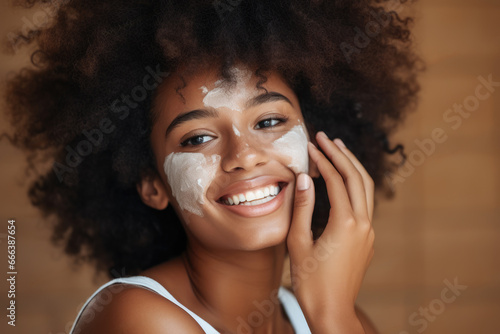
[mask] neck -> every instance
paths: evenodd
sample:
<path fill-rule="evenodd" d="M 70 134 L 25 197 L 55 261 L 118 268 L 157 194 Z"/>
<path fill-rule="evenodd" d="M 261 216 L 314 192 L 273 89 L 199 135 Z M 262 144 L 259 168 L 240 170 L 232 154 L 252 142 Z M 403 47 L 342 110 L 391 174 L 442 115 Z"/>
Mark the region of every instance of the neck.
<path fill-rule="evenodd" d="M 285 243 L 279 245 L 256 251 L 236 251 L 210 250 L 197 246 L 189 245 L 183 256 L 184 265 L 186 269 L 194 295 L 199 302 L 217 321 L 224 330 L 235 333 L 244 333 L 253 331 L 253 333 L 284 333 L 284 316 L 277 295 L 281 282 L 283 266 L 286 253 Z"/>

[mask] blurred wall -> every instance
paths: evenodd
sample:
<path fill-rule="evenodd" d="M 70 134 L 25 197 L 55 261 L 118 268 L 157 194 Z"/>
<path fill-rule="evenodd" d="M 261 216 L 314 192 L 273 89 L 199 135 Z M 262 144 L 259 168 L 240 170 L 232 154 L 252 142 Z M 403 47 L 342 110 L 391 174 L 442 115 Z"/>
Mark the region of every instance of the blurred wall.
<path fill-rule="evenodd" d="M 427 64 L 427 71 L 421 76 L 422 94 L 418 110 L 409 116 L 395 139 L 405 144 L 409 162 L 394 174 L 386 176 L 396 189 L 396 196 L 392 201 L 380 201 L 374 220 L 376 235 L 375 255 L 359 297 L 359 303 L 374 321 L 382 333 L 406 334 L 411 333 L 500 333 L 500 291 L 500 135 L 495 129 L 500 129 L 500 85 L 484 87 L 484 81 L 500 82 L 500 0 L 426 0 L 414 5 L 416 46 Z M 67 333 L 82 303 L 106 278 L 93 276 L 93 270 L 86 266 L 72 268 L 68 259 L 49 243 L 48 226 L 30 206 L 25 194 L 27 183 L 23 170 L 24 157 L 3 139 L 0 144 L 0 254 L 3 271 L 7 273 L 6 256 L 7 219 L 15 218 L 17 229 L 17 327 L 6 326 L 6 316 L 2 314 L 0 328 L 1 333 Z M 3 2 L 0 6 L 2 24 L 0 37 L 34 20 L 37 10 L 26 11 L 10 8 Z M 1 55 L 0 78 L 8 77 L 9 72 L 26 63 L 25 51 L 20 50 L 12 57 Z M 0 291 L 2 310 L 7 304 L 7 281 L 2 280 Z M 464 104 L 462 115 L 453 110 Z M 2 119 L 1 130 L 7 126 Z"/>

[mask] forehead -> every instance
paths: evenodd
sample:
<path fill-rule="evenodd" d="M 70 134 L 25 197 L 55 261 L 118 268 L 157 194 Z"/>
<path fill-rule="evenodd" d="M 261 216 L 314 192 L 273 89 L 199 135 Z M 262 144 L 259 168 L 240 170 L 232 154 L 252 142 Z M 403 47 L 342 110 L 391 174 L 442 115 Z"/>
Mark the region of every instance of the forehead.
<path fill-rule="evenodd" d="M 168 114 L 168 118 L 175 117 L 175 115 L 187 110 L 198 109 L 204 105 L 203 101 L 207 93 L 217 88 L 225 90 L 230 93 L 237 89 L 240 94 L 233 95 L 250 99 L 258 93 L 271 92 L 278 92 L 288 97 L 294 106 L 298 106 L 298 101 L 293 91 L 282 77 L 277 72 L 268 72 L 260 76 L 256 76 L 251 70 L 241 67 L 232 71 L 232 80 L 224 80 L 218 71 L 211 69 L 200 71 L 192 75 L 184 77 L 179 73 L 174 73 L 165 80 L 158 89 L 155 104 L 155 113 Z"/>

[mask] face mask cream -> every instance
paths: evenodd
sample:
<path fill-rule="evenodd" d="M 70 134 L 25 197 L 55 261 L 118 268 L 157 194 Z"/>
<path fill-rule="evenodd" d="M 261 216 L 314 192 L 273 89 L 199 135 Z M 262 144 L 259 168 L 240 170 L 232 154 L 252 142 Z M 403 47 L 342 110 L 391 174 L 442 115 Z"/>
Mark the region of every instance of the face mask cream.
<path fill-rule="evenodd" d="M 232 127 L 235 134 L 235 135 L 239 137 L 241 135 L 239 131 L 233 123 Z"/>
<path fill-rule="evenodd" d="M 308 171 L 309 159 L 307 145 L 308 139 L 302 125 L 296 125 L 288 132 L 278 139 L 273 142 L 273 148 L 278 152 L 291 158 L 291 163 L 287 166 L 290 168 L 297 174 L 302 172 L 307 173 Z"/>
<path fill-rule="evenodd" d="M 215 154 L 209 157 L 205 157 L 202 153 L 179 152 L 170 154 L 165 158 L 164 167 L 164 171 L 167 177 L 168 182 L 172 190 L 172 194 L 177 201 L 181 209 L 188 211 L 199 216 L 203 217 L 202 205 L 205 203 L 204 198 L 207 188 L 213 180 L 219 166 L 221 157 Z"/>
<path fill-rule="evenodd" d="M 256 92 L 252 92 L 247 89 L 247 85 L 251 78 L 252 74 L 249 70 L 234 67 L 230 70 L 237 83 L 233 86 L 227 86 L 225 80 L 219 80 L 215 82 L 215 88 L 209 91 L 206 86 L 199 87 L 205 95 L 203 102 L 206 107 L 214 108 L 215 109 L 223 107 L 241 112 L 242 110 L 243 104 L 249 96 L 254 96 Z"/>

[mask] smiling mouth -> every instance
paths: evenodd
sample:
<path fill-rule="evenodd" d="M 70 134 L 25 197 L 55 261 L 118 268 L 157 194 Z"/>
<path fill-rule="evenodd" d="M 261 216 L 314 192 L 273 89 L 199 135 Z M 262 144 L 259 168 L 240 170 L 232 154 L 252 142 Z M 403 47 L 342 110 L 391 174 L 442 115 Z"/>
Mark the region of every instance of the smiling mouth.
<path fill-rule="evenodd" d="M 242 205 L 245 206 L 253 206 L 263 204 L 272 200 L 280 193 L 287 183 L 283 182 L 276 182 L 278 183 L 271 184 L 238 194 L 226 195 L 220 198 L 217 202 L 225 205 L 232 206 Z"/>

